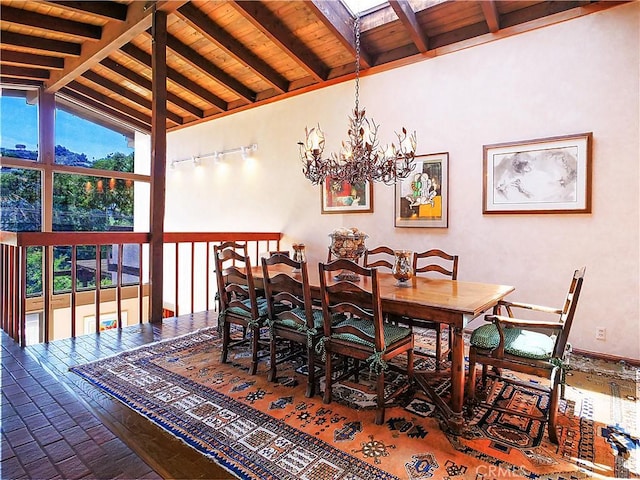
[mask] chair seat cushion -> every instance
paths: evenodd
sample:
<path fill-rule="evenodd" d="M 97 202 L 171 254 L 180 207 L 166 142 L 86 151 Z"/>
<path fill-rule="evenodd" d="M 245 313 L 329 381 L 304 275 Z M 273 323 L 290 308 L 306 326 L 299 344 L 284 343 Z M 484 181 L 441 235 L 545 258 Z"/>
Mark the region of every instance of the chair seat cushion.
<path fill-rule="evenodd" d="M 314 329 L 321 330 L 323 326 L 323 315 L 322 310 L 316 309 L 312 309 Z M 283 325 L 289 327 L 293 328 L 297 328 L 298 324 L 290 319 L 286 319 L 276 318 L 275 323 Z M 304 309 L 299 307 L 295 307 L 290 312 L 295 315 L 299 317 L 306 322 L 306 314 Z"/>
<path fill-rule="evenodd" d="M 505 352 L 516 356 L 533 359 L 547 359 L 551 358 L 555 344 L 555 338 L 544 334 L 518 328 L 504 328 L 505 342 Z M 493 349 L 497 347 L 500 339 L 498 330 L 495 324 L 487 324 L 476 329 L 471 336 L 470 343 L 472 346 L 484 349 Z"/>
<path fill-rule="evenodd" d="M 266 298 L 262 297 L 258 297 L 257 300 L 258 313 L 259 317 L 266 317 L 268 313 L 267 302 Z M 251 318 L 251 313 L 237 306 L 234 306 L 227 309 L 226 313 L 230 313 L 248 318 Z M 276 312 L 285 311 L 288 307 L 286 305 L 277 303 L 275 304 Z M 247 308 L 251 309 L 251 304 L 250 299 L 246 299 L 241 301 Z"/>
<path fill-rule="evenodd" d="M 408 336 L 412 335 L 412 329 L 402 326 L 385 323 L 383 323 L 385 348 L 401 340 Z M 374 337 L 374 326 L 372 322 L 368 320 L 364 320 L 357 318 L 349 318 L 340 323 L 340 325 L 349 325 L 364 333 L 369 336 Z M 340 339 L 357 343 L 370 347 L 374 347 L 373 343 L 360 338 L 355 335 L 347 333 L 332 334 L 332 338 Z"/>

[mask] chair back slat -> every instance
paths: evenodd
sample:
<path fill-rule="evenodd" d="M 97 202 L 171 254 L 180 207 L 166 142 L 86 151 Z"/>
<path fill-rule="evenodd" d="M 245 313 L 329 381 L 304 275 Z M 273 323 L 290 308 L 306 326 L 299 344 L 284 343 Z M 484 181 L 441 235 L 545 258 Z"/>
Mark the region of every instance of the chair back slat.
<path fill-rule="evenodd" d="M 379 246 L 372 249 L 367 249 L 364 254 L 363 266 L 368 268 L 381 267 L 391 270 L 393 267 L 395 256 L 394 250 L 386 246 Z"/>
<path fill-rule="evenodd" d="M 413 262 L 413 268 L 415 274 L 431 272 L 435 272 L 449 277 L 453 280 L 457 280 L 458 268 L 458 255 L 451 255 L 439 249 L 432 249 L 427 251 L 414 253 Z"/>

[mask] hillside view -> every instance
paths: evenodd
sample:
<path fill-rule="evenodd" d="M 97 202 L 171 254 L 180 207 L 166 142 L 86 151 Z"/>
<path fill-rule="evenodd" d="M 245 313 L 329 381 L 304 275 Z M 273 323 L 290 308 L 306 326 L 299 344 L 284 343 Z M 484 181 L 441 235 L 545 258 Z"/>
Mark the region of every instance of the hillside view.
<path fill-rule="evenodd" d="M 133 230 L 133 182 L 111 178 L 103 178 L 90 175 L 64 174 L 58 173 L 54 175 L 53 196 L 53 231 L 88 231 Z M 41 231 L 41 223 L 40 172 L 36 170 L 9 168 L 3 168 L 0 177 L 0 229 L 7 231 Z M 134 154 L 112 153 L 101 159 L 89 160 L 85 154 L 73 152 L 58 144 L 55 148 L 55 160 L 56 164 L 125 172 L 133 172 Z M 0 155 L 36 161 L 38 153 L 18 145 L 16 149 L 0 148 Z"/>

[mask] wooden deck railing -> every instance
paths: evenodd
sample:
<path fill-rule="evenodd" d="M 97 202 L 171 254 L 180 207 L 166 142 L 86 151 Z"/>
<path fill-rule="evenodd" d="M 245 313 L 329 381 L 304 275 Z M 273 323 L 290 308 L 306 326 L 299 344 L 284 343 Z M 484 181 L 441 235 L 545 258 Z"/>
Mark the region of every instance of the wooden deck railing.
<path fill-rule="evenodd" d="M 0 328 L 22 345 L 26 345 L 26 316 L 28 312 L 41 311 L 43 316 L 41 337 L 46 342 L 55 338 L 52 330 L 54 309 L 69 308 L 70 336 L 76 337 L 76 309 L 82 305 L 93 304 L 95 313 L 95 331 L 100 332 L 101 310 L 105 301 L 115 302 L 118 329 L 123 326 L 123 300 L 136 298 L 139 323 L 145 321 L 145 302 L 148 298 L 149 233 L 125 232 L 0 232 Z M 217 291 L 213 261 L 213 246 L 227 241 L 246 243 L 253 263 L 257 265 L 261 254 L 270 250 L 279 250 L 282 234 L 278 232 L 173 232 L 164 234 L 165 252 L 164 283 L 172 278 L 174 282 L 173 310 L 175 315 L 193 313 L 195 309 L 208 310 L 216 307 L 214 300 Z M 62 274 L 54 270 L 53 251 L 55 247 L 71 248 L 70 268 L 63 273 L 71 278 L 71 288 L 62 292 L 55 292 L 53 287 L 54 277 Z M 27 250 L 36 248 L 42 251 L 41 292 L 27 293 L 27 278 L 35 274 L 27 269 Z M 80 289 L 77 284 L 79 268 L 95 270 L 95 287 Z M 105 264 L 104 251 L 110 249 L 113 263 L 106 262 L 112 274 L 111 286 L 100 285 Z M 95 259 L 78 263 L 77 254 L 78 248 L 95 247 Z M 134 265 L 124 260 L 125 247 L 138 246 Z M 137 281 L 122 283 L 125 272 L 130 278 L 137 277 Z M 167 262 L 172 252 L 175 256 L 174 262 Z"/>

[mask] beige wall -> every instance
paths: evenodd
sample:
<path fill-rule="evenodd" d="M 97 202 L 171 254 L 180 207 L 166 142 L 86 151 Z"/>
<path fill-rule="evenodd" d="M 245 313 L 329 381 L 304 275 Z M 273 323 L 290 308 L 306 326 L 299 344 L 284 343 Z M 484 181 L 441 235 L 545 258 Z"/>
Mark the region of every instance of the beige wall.
<path fill-rule="evenodd" d="M 286 248 L 293 242 L 306 242 L 311 263 L 324 259 L 330 231 L 338 226 L 357 226 L 369 233 L 368 246 L 383 244 L 417 250 L 438 247 L 461 255 L 459 279 L 516 285 L 513 299 L 560 306 L 574 269 L 586 264 L 587 273 L 576 324 L 570 339 L 575 348 L 640 359 L 639 291 L 639 61 L 640 6 L 637 2 L 365 78 L 361 82 L 361 105 L 381 124 L 382 144 L 394 139 L 393 131 L 405 126 L 418 132 L 419 153 L 449 152 L 449 229 L 394 228 L 394 187 L 375 185 L 373 214 L 320 215 L 320 191 L 302 177 L 296 143 L 303 138 L 304 127 L 320 123 L 327 137 L 327 151 L 337 150 L 346 133 L 347 117 L 353 106 L 353 81 L 171 133 L 168 140 L 169 161 L 258 142 L 257 161 L 246 165 L 236 155 L 217 165 L 207 159 L 196 169 L 188 162 L 167 171 L 166 231 L 284 231 Z M 579 133 L 593 132 L 593 213 L 589 215 L 482 215 L 482 145 Z M 597 326 L 607 327 L 606 341 L 594 340 Z"/>

